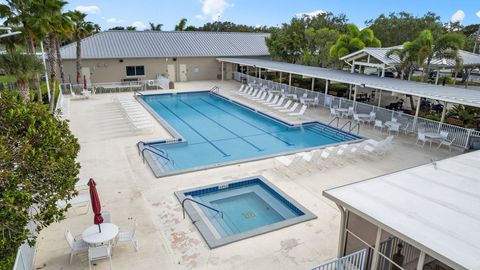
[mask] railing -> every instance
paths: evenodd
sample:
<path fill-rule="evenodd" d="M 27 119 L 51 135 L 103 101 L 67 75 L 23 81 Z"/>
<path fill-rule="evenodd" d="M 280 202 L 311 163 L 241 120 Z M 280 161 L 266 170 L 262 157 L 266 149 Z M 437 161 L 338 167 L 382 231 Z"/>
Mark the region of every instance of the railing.
<path fill-rule="evenodd" d="M 343 125 L 339 128 L 342 130 L 347 126 L 348 123 L 349 127 L 348 130 L 351 130 L 352 124 L 352 123 L 350 120 L 348 121 Z"/>
<path fill-rule="evenodd" d="M 356 127 L 357 129 L 357 135 L 359 135 L 360 131 L 360 123 L 356 122 L 358 123 L 354 123 L 356 124 L 352 126 L 354 127 L 349 128 L 349 130 L 347 131 L 352 132 Z"/>
<path fill-rule="evenodd" d="M 58 98 L 57 96 L 57 101 L 55 107 L 55 111 L 56 111 L 60 110 L 60 114 L 62 115 L 65 114 L 63 105 L 64 99 L 64 97 L 62 91 L 59 91 Z"/>
<path fill-rule="evenodd" d="M 214 87 L 210 89 L 210 92 L 217 93 L 219 93 L 220 88 L 218 86 L 214 86 Z"/>
<path fill-rule="evenodd" d="M 420 253 L 418 249 L 402 240 L 396 237 L 392 237 L 381 242 L 379 248 L 379 252 L 385 256 L 389 258 L 393 258 L 393 255 L 398 252 L 398 246 L 400 243 L 403 247 L 401 252 L 404 258 L 402 265 L 403 266 L 418 260 Z M 393 264 L 382 256 L 380 256 L 378 263 L 378 269 L 391 269 Z M 368 257 L 368 261 L 371 262 L 373 257 L 373 252 L 369 252 Z"/>
<path fill-rule="evenodd" d="M 339 117 L 334 117 L 327 125 L 331 126 L 331 125 L 335 120 L 336 122 L 336 128 L 338 128 L 339 124 Z"/>
<path fill-rule="evenodd" d="M 141 80 L 137 81 L 110 82 L 102 83 L 95 83 L 87 84 L 86 89 L 90 91 L 93 94 L 109 93 L 128 92 L 150 90 L 169 89 L 167 88 L 163 88 L 161 84 L 158 80 Z M 72 92 L 76 94 L 80 94 L 85 88 L 85 84 L 79 84 L 64 83 L 60 84 L 61 91 L 65 94 L 71 94 Z"/>
<path fill-rule="evenodd" d="M 480 136 L 480 131 L 465 128 L 419 117 L 415 120 L 415 116 L 398 111 L 395 111 L 380 107 L 360 102 L 354 102 L 348 99 L 327 95 L 321 92 L 309 90 L 285 84 L 262 79 L 238 72 L 235 72 L 234 79 L 241 82 L 245 82 L 248 84 L 252 84 L 266 86 L 271 89 L 282 90 L 287 94 L 295 94 L 299 97 L 306 93 L 308 98 L 318 98 L 319 102 L 319 106 L 326 108 L 334 107 L 343 108 L 353 107 L 356 113 L 368 114 L 371 112 L 375 112 L 377 120 L 381 120 L 382 122 L 389 121 L 395 117 L 401 125 L 401 129 L 413 133 L 417 133 L 419 129 L 423 129 L 427 132 L 436 132 L 445 131 L 449 133 L 448 139 L 455 139 L 453 145 L 466 149 L 469 149 L 469 140 L 471 136 Z"/>
<path fill-rule="evenodd" d="M 204 207 L 213 211 L 221 215 L 222 220 L 223 218 L 223 212 L 219 210 L 209 206 L 197 201 L 190 198 L 185 198 L 181 203 L 183 211 L 183 217 L 185 220 L 185 206 L 184 206 L 186 201 L 190 201 Z"/>
<path fill-rule="evenodd" d="M 368 250 L 364 249 L 351 254 L 346 256 L 328 261 L 322 264 L 311 269 L 312 270 L 365 270 L 366 252 Z"/>

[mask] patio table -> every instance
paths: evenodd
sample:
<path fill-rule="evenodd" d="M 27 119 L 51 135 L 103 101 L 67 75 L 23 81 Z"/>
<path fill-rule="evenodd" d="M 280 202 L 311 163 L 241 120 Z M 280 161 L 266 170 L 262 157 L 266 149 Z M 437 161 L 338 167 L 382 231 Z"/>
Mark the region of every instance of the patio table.
<path fill-rule="evenodd" d="M 108 242 L 114 239 L 118 234 L 119 230 L 118 226 L 112 223 L 102 223 L 101 225 L 100 223 L 101 231 L 100 233 L 98 225 L 93 225 L 87 228 L 82 234 L 82 240 L 89 244 L 93 245 L 97 245 L 99 244 Z"/>
<path fill-rule="evenodd" d="M 399 122 L 390 121 L 386 121 L 385 124 L 385 126 L 389 127 L 396 126 L 400 127 L 402 124 Z"/>
<path fill-rule="evenodd" d="M 428 133 L 424 133 L 425 137 L 427 137 L 431 139 L 442 139 L 442 135 L 440 133 L 432 132 L 426 132 Z"/>
<path fill-rule="evenodd" d="M 348 115 L 348 109 L 346 108 L 336 108 L 335 110 L 337 113 L 338 114 L 342 117 L 344 117 L 347 113 Z"/>

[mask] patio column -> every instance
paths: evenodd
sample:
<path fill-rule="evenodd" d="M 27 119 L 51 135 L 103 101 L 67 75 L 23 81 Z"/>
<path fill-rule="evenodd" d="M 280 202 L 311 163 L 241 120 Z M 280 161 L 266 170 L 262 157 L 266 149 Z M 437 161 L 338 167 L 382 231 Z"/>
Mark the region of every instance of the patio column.
<path fill-rule="evenodd" d="M 356 102 L 357 90 L 357 85 L 354 85 L 353 100 L 354 104 Z"/>
<path fill-rule="evenodd" d="M 448 102 L 444 101 L 443 108 L 441 116 L 441 118 L 440 122 L 443 123 L 444 123 L 447 107 L 447 103 Z"/>
<path fill-rule="evenodd" d="M 258 68 L 254 66 L 255 70 L 255 77 L 258 77 Z"/>
<path fill-rule="evenodd" d="M 289 73 L 289 86 L 291 86 L 291 83 L 292 75 L 293 74 Z"/>
<path fill-rule="evenodd" d="M 221 65 L 221 80 L 224 81 L 224 63 L 222 60 Z"/>
<path fill-rule="evenodd" d="M 312 77 L 311 90 L 312 91 L 314 91 L 315 80 L 316 79 Z"/>
<path fill-rule="evenodd" d="M 385 77 L 385 64 L 382 69 L 382 72 L 381 77 Z"/>
<path fill-rule="evenodd" d="M 259 68 L 259 72 L 258 77 L 261 78 L 261 68 Z"/>
<path fill-rule="evenodd" d="M 246 66 L 246 74 L 249 75 L 249 66 Z"/>
<path fill-rule="evenodd" d="M 355 66 L 355 62 L 353 61 L 352 60 L 351 73 L 354 73 Z"/>
<path fill-rule="evenodd" d="M 418 98 L 416 110 L 413 124 L 413 129 L 415 130 L 417 123 L 417 119 L 419 114 L 421 101 L 421 97 L 419 96 Z"/>
<path fill-rule="evenodd" d="M 379 249 L 381 236 L 382 230 L 379 226 L 377 229 L 376 239 L 374 248 L 374 252 L 371 266 L 371 270 L 377 270 L 378 261 L 379 257 Z"/>
<path fill-rule="evenodd" d="M 351 98 L 352 90 L 352 86 L 353 85 L 349 84 L 349 89 L 348 98 L 350 101 Z"/>
<path fill-rule="evenodd" d="M 435 84 L 436 85 L 438 85 L 439 76 L 440 70 L 439 68 L 436 73 Z"/>
<path fill-rule="evenodd" d="M 418 262 L 417 260 L 417 265 L 416 269 L 418 270 L 422 270 L 425 262 L 425 259 L 426 255 L 424 251 L 421 251 L 419 257 Z"/>
<path fill-rule="evenodd" d="M 383 90 L 379 89 L 378 100 L 378 107 L 381 107 L 381 103 L 382 91 Z"/>
<path fill-rule="evenodd" d="M 326 80 L 325 89 L 325 95 L 329 95 L 328 94 L 329 80 Z"/>
<path fill-rule="evenodd" d="M 280 75 L 279 82 L 282 83 L 282 72 L 280 72 Z"/>

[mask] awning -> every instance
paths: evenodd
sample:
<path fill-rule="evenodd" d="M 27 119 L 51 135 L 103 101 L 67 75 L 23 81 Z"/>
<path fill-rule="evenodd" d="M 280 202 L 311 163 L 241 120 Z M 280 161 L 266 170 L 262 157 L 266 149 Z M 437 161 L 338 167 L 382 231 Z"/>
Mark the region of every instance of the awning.
<path fill-rule="evenodd" d="M 242 58 L 217 58 L 218 61 L 232 63 L 247 66 L 257 67 L 265 69 L 294 74 L 333 81 L 388 91 L 398 93 L 411 95 L 428 98 L 430 99 L 471 106 L 480 107 L 480 90 L 469 89 L 429 84 L 390 78 L 384 78 L 376 76 L 369 76 L 364 74 L 352 73 L 344 71 L 317 67 L 300 65 L 262 59 Z"/>

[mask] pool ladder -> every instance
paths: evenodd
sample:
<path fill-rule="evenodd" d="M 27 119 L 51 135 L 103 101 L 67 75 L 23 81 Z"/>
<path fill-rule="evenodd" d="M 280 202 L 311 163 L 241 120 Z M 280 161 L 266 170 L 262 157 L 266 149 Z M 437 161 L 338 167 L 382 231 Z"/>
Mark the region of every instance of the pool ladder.
<path fill-rule="evenodd" d="M 219 214 L 223 220 L 223 212 L 217 209 L 211 207 L 202 203 L 197 201 L 190 198 L 184 198 L 181 203 L 183 212 L 183 217 L 185 220 L 185 203 L 186 201 L 190 201 L 204 207 L 213 211 Z"/>
<path fill-rule="evenodd" d="M 142 157 L 143 162 L 145 163 L 145 151 L 147 151 L 155 155 L 156 156 L 161 158 L 165 160 L 165 161 L 161 166 L 160 168 L 163 169 L 166 165 L 170 163 L 174 166 L 174 160 L 169 157 L 168 152 L 164 151 L 165 150 L 155 148 L 151 146 L 147 147 L 145 147 L 149 145 L 147 145 L 142 141 L 137 142 L 137 146 L 139 153 Z M 144 148 L 140 150 L 140 145 Z"/>
<path fill-rule="evenodd" d="M 215 86 L 209 90 L 211 91 L 209 92 L 216 93 L 218 94 L 220 89 L 218 86 Z"/>

